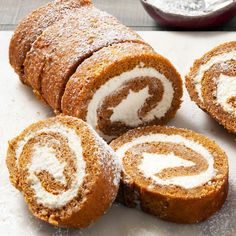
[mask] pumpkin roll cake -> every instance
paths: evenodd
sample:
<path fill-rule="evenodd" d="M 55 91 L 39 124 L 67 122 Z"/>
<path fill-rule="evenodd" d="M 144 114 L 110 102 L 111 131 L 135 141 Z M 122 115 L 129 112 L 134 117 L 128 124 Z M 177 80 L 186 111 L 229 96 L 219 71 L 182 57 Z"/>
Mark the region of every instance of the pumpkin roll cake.
<path fill-rule="evenodd" d="M 148 213 L 158 216 L 162 219 L 180 223 L 196 223 L 206 219 L 221 208 L 227 196 L 228 188 L 228 164 L 226 155 L 215 142 L 199 134 L 188 130 L 171 127 L 149 126 L 129 131 L 115 140 L 111 142 L 111 146 L 115 151 L 122 165 L 121 181 L 118 200 L 127 206 L 132 207 L 138 207 Z"/>
<path fill-rule="evenodd" d="M 110 206 L 117 194 L 120 176 L 120 166 L 114 152 L 86 123 L 79 119 L 66 116 L 59 116 L 57 117 L 48 119 L 32 125 L 26 129 L 18 136 L 9 143 L 7 162 L 11 180 L 14 186 L 21 190 L 28 205 L 31 212 L 38 218 L 57 226 L 81 228 L 90 224 L 103 214 Z"/>
<path fill-rule="evenodd" d="M 218 46 L 207 53 L 201 58 L 195 62 L 189 73 L 186 77 L 186 86 L 192 100 L 201 108 L 208 113 L 227 129 L 231 132 L 236 133 L 236 78 L 235 73 L 236 69 L 236 41 L 232 41 Z"/>
<path fill-rule="evenodd" d="M 77 9 L 83 6 L 87 6 L 91 5 L 91 0 L 55 0 L 35 10 L 19 23 L 10 42 L 9 55 L 10 64 L 11 64 L 15 71 L 19 76 L 22 82 L 29 85 L 27 79 L 24 75 L 24 68 L 23 64 L 27 54 L 30 50 L 32 45 L 39 35 L 48 27 L 72 12 Z"/>
<path fill-rule="evenodd" d="M 170 62 L 166 59 L 152 50 L 148 45 L 128 42 L 112 45 L 104 48 L 96 52 L 82 63 L 67 83 L 62 100 L 62 112 L 67 115 L 78 117 L 89 123 L 100 135 L 108 141 L 118 136 L 128 130 L 134 127 L 150 124 L 164 124 L 175 116 L 176 111 L 180 106 L 182 94 L 182 82 L 179 74 Z"/>
<path fill-rule="evenodd" d="M 117 43 L 129 41 L 143 43 L 142 39 L 136 33 L 120 23 L 117 19 L 107 13 L 100 10 L 94 7 L 83 7 L 56 23 L 46 29 L 37 39 L 34 43 L 30 51 L 27 55 L 24 64 L 26 78 L 36 94 L 43 98 L 53 109 L 56 113 L 61 111 L 61 99 L 65 89 L 66 83 L 75 71 L 82 61 L 89 57 L 96 51 L 104 47 Z"/>

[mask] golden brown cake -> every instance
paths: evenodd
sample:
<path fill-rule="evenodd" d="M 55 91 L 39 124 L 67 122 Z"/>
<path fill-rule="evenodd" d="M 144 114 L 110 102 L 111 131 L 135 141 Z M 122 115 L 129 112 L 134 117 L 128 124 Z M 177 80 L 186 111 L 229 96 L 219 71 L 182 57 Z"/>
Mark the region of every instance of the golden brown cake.
<path fill-rule="evenodd" d="M 86 6 L 91 4 L 91 0 L 56 0 L 49 3 L 33 11 L 33 12 L 20 22 L 15 31 L 10 43 L 9 52 L 9 57 L 10 63 L 16 72 L 19 76 L 22 82 L 29 85 L 27 79 L 24 75 L 24 68 L 23 64 L 27 54 L 30 50 L 32 45 L 39 35 L 41 35 L 44 30 L 49 26 L 53 24 L 67 15 L 72 13 L 76 9 L 80 8 L 82 6 Z"/>
<path fill-rule="evenodd" d="M 15 187 L 21 190 L 32 214 L 38 218 L 57 226 L 81 228 L 87 226 L 93 222 L 105 212 L 109 208 L 116 196 L 120 177 L 120 167 L 114 152 L 86 123 L 81 120 L 67 116 L 59 116 L 57 117 L 48 119 L 32 125 L 26 129 L 18 136 L 9 143 L 7 162 L 11 181 Z"/>
<path fill-rule="evenodd" d="M 69 80 L 66 86 L 65 92 L 62 99 L 62 113 L 81 118 L 87 122 L 103 137 L 107 140 L 113 139 L 131 128 L 148 124 L 163 124 L 173 118 L 181 103 L 182 91 L 182 84 L 180 76 L 174 67 L 167 59 L 156 53 L 148 45 L 133 43 L 122 43 L 103 48 L 84 61 Z"/>
<path fill-rule="evenodd" d="M 29 47 L 23 64 L 24 72 L 24 77 L 32 88 L 37 97 L 44 101 L 53 109 L 56 114 L 60 113 L 77 117 L 86 121 L 104 138 L 109 141 L 132 128 L 149 124 L 164 124 L 174 117 L 181 103 L 182 91 L 182 82 L 179 74 L 171 63 L 166 59 L 153 51 L 135 32 L 123 25 L 112 16 L 95 8 L 90 1 L 80 1 L 79 7 L 75 7 L 67 14 L 55 19 L 54 24 L 49 24 L 38 31 L 37 37 L 32 40 Z M 10 51 L 11 58 L 13 48 L 17 49 L 17 44 L 11 44 Z M 28 23 L 33 16 L 29 16 Z M 40 9 L 35 13 L 40 14 Z M 35 28 L 37 23 L 32 23 Z M 62 5 L 67 3 L 61 1 Z M 16 31 L 20 31 L 20 26 Z"/>
<path fill-rule="evenodd" d="M 121 183 L 119 193 L 119 201 L 130 207 L 139 207 L 146 212 L 158 216 L 162 219 L 180 223 L 196 223 L 204 220 L 220 209 L 225 201 L 228 190 L 228 166 L 226 154 L 220 148 L 216 143 L 201 135 L 188 130 L 171 127 L 151 126 L 131 130 L 110 143 L 111 146 L 115 151 L 122 165 Z"/>
<path fill-rule="evenodd" d="M 56 111 L 61 111 L 61 98 L 64 92 L 65 87 L 68 80 L 75 71 L 82 61 L 89 57 L 96 51 L 106 46 L 117 43 L 129 41 L 144 43 L 140 37 L 133 31 L 122 24 L 112 16 L 94 7 L 83 7 L 74 12 L 45 30 L 34 43 L 24 62 L 25 74 L 28 81 L 34 90 L 36 94 L 38 94 Z"/>
<path fill-rule="evenodd" d="M 236 79 L 235 75 L 236 57 L 236 41 L 231 41 L 218 46 L 208 52 L 202 57 L 195 61 L 189 73 L 186 77 L 186 86 L 190 96 L 193 101 L 201 108 L 208 113 L 227 129 L 231 132 L 236 133 Z"/>

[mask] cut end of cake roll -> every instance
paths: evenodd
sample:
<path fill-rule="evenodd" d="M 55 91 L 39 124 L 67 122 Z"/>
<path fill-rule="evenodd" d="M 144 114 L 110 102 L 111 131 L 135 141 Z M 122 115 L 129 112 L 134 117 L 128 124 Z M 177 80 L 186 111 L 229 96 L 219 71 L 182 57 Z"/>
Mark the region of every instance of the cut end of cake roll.
<path fill-rule="evenodd" d="M 102 49 L 96 52 L 79 66 L 74 74 L 69 80 L 66 86 L 62 101 L 62 113 L 81 118 L 87 122 L 104 138 L 108 141 L 130 129 L 139 126 L 150 124 L 164 124 L 174 117 L 176 112 L 180 106 L 182 94 L 182 81 L 179 74 L 171 63 L 166 59 L 160 55 L 155 53 L 151 47 L 143 44 L 133 43 L 127 42 L 113 45 Z"/>
<path fill-rule="evenodd" d="M 235 64 L 236 56 L 236 41 L 231 41 L 233 42 L 228 42 L 218 46 L 213 49 L 205 54 L 204 56 L 199 59 L 195 61 L 190 71 L 186 77 L 186 86 L 189 94 L 191 98 L 198 106 L 204 110 L 206 109 L 205 103 L 204 100 L 204 96 L 202 92 L 202 81 L 205 74 L 213 66 L 216 64 L 222 64 L 222 65 L 226 62 L 232 60 Z"/>
<path fill-rule="evenodd" d="M 53 24 L 64 17 L 82 6 L 88 6 L 93 4 L 90 0 L 56 0 L 49 3 L 35 10 L 29 15 L 19 23 L 10 42 L 9 53 L 9 59 L 10 63 L 20 78 L 23 83 L 29 85 L 27 78 L 24 74 L 24 66 L 23 64 L 27 54 L 30 50 L 32 45 L 39 35 L 41 35 L 44 30 L 49 26 Z"/>
<path fill-rule="evenodd" d="M 151 126 L 147 127 L 139 128 L 130 131 L 111 142 L 111 146 L 115 151 L 120 161 L 122 168 L 121 182 L 118 200 L 127 206 L 132 207 L 140 207 L 143 211 L 157 216 L 162 219 L 179 223 L 196 223 L 205 220 L 221 208 L 227 196 L 228 188 L 228 163 L 226 154 L 220 148 L 216 143 L 201 135 L 184 129 L 179 129 L 172 127 Z"/>
<path fill-rule="evenodd" d="M 120 177 L 120 166 L 114 152 L 96 133 L 91 127 L 81 120 L 66 116 L 58 116 L 32 125 L 25 130 L 17 137 L 10 142 L 7 159 L 7 164 L 13 185 L 18 188 L 22 192 L 31 212 L 38 218 L 56 226 L 80 228 L 86 227 L 93 222 L 107 210 L 115 199 L 118 189 Z"/>

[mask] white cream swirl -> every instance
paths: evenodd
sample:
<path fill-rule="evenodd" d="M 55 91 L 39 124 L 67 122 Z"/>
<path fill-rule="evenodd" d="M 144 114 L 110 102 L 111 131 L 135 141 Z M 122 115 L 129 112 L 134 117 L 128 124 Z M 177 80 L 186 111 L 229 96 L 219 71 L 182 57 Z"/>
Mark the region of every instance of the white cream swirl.
<path fill-rule="evenodd" d="M 166 179 L 163 179 L 155 175 L 161 171 L 166 168 L 171 168 L 183 166 L 192 166 L 195 164 L 180 157 L 176 156 L 172 153 L 166 155 L 158 154 L 142 153 L 143 158 L 139 168 L 142 172 L 147 178 L 151 178 L 156 184 L 163 185 L 174 185 L 182 187 L 188 189 L 200 186 L 208 182 L 215 176 L 216 172 L 214 168 L 214 158 L 210 152 L 201 144 L 195 141 L 186 138 L 180 135 L 153 134 L 148 135 L 144 135 L 136 138 L 129 142 L 124 144 L 118 149 L 116 151 L 121 163 L 123 158 L 128 150 L 133 147 L 139 144 L 145 143 L 156 142 L 168 142 L 176 144 L 176 145 L 181 144 L 201 155 L 206 161 L 208 165 L 208 169 L 196 175 L 186 176 L 179 176 Z"/>
<path fill-rule="evenodd" d="M 34 132 L 30 132 L 24 139 L 19 142 L 15 151 L 16 155 L 16 159 L 17 163 L 20 156 L 24 147 L 30 139 L 37 135 L 41 133 L 48 132 L 53 132 L 62 136 L 67 139 L 69 147 L 73 152 L 75 157 L 76 169 L 76 174 L 72 177 L 72 181 L 71 186 L 68 190 L 62 191 L 56 195 L 52 193 L 46 191 L 42 184 L 36 175 L 36 173 L 43 170 L 47 170 L 56 180 L 64 184 L 66 180 L 63 173 L 66 162 L 61 162 L 57 159 L 56 154 L 54 150 L 48 146 L 43 146 L 40 144 L 34 145 L 31 161 L 27 166 L 29 174 L 28 181 L 34 192 L 38 203 L 46 207 L 51 208 L 59 208 L 65 206 L 69 202 L 76 196 L 86 174 L 85 170 L 86 164 L 83 158 L 83 151 L 80 138 L 74 129 L 68 127 L 60 123 L 56 123 L 43 128 L 39 130 Z"/>
<path fill-rule="evenodd" d="M 221 73 L 218 79 L 215 79 L 216 83 L 216 99 L 217 101 L 222 107 L 225 111 L 230 113 L 236 116 L 236 103 L 234 104 L 229 103 L 229 99 L 234 97 L 236 102 L 236 77 L 234 76 L 227 76 Z"/>
<path fill-rule="evenodd" d="M 236 60 L 236 50 L 235 50 L 228 52 L 217 55 L 210 58 L 206 63 L 201 65 L 198 70 L 196 76 L 193 78 L 195 86 L 196 91 L 201 101 L 203 101 L 202 93 L 201 88 L 201 81 L 203 77 L 205 72 L 209 70 L 214 64 L 222 63 L 229 60 Z"/>
<path fill-rule="evenodd" d="M 138 116 L 138 111 L 150 96 L 148 92 L 148 86 L 137 92 L 129 91 L 128 96 L 121 101 L 120 104 L 113 108 L 110 108 L 114 111 L 111 117 L 111 122 L 119 121 L 123 122 L 128 126 L 134 127 L 139 125 L 145 122 L 148 122 L 156 118 L 160 118 L 164 116 L 171 106 L 174 95 L 174 89 L 171 81 L 158 71 L 154 68 L 150 67 L 136 67 L 131 70 L 121 73 L 121 74 L 110 79 L 95 92 L 90 102 L 89 102 L 86 120 L 100 135 L 104 137 L 104 134 L 99 130 L 97 130 L 98 117 L 97 116 L 97 111 L 100 106 L 105 98 L 115 92 L 119 89 L 127 82 L 135 78 L 142 77 L 152 77 L 160 81 L 163 86 L 163 95 L 161 101 L 141 119 Z"/>

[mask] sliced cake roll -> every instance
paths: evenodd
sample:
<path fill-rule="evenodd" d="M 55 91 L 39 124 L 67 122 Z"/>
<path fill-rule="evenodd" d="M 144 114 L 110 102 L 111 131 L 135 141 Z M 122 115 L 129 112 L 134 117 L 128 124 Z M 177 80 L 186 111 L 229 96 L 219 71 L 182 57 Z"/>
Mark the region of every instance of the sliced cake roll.
<path fill-rule="evenodd" d="M 226 43 L 219 46 L 207 53 L 200 59 L 196 61 L 191 69 L 190 73 L 186 76 L 186 85 L 189 93 L 192 100 L 196 102 L 198 106 L 207 112 L 228 130 L 229 132 L 236 133 L 236 41 L 231 41 L 233 42 Z"/>
<path fill-rule="evenodd" d="M 221 124 L 226 128 L 229 132 L 236 133 L 236 49 L 235 52 L 235 60 L 230 60 L 223 62 L 225 63 L 220 63 L 216 64 L 209 69 L 204 75 L 202 81 L 202 94 L 206 111 Z"/>
<path fill-rule="evenodd" d="M 76 70 L 78 66 L 82 61 L 90 56 L 96 51 L 106 46 L 116 43 L 128 41 L 137 41 L 142 43 L 142 39 L 133 31 L 123 25 L 116 19 L 112 16 L 94 7 L 88 8 L 81 8 L 75 12 L 75 14 L 70 15 L 52 26 L 47 28 L 39 38 L 35 42 L 30 52 L 28 53 L 24 64 L 26 77 L 36 93 L 41 95 L 46 102 L 56 111 L 61 110 L 61 99 L 67 82 L 70 77 Z"/>
<path fill-rule="evenodd" d="M 65 15 L 69 14 L 74 10 L 83 6 L 92 4 L 90 0 L 56 0 L 51 2 L 46 5 L 39 8 L 33 11 L 33 12 L 20 22 L 15 31 L 10 43 L 9 54 L 9 58 L 11 64 L 22 81 L 24 83 L 28 84 L 27 79 L 24 75 L 24 68 L 23 64 L 27 53 L 30 49 L 33 43 L 42 32 L 49 26 L 53 24 L 64 17 Z"/>
<path fill-rule="evenodd" d="M 122 165 L 122 173 L 119 200 L 129 207 L 139 207 L 146 212 L 158 216 L 162 219 L 180 223 L 195 223 L 206 219 L 220 209 L 226 198 L 228 190 L 228 166 L 226 154 L 220 148 L 216 143 L 201 135 L 187 130 L 170 127 L 152 126 L 132 130 L 123 135 L 111 142 L 111 146 L 115 151 Z"/>
<path fill-rule="evenodd" d="M 66 86 L 65 92 L 62 99 L 62 113 L 81 118 L 87 122 L 103 137 L 108 140 L 118 136 L 131 128 L 148 124 L 163 124 L 173 118 L 181 103 L 182 89 L 182 84 L 180 76 L 174 67 L 168 60 L 156 53 L 147 45 L 135 43 L 122 43 L 106 47 L 98 51 L 80 65 L 77 70 L 69 80 Z"/>
<path fill-rule="evenodd" d="M 87 226 L 94 221 L 108 209 L 116 196 L 118 188 L 120 175 L 120 166 L 113 150 L 84 122 L 76 118 L 64 116 L 59 116 L 32 125 L 26 129 L 18 136 L 9 143 L 7 162 L 11 180 L 14 186 L 21 190 L 28 205 L 31 212 L 38 218 L 54 225 L 79 228 Z"/>
<path fill-rule="evenodd" d="M 229 42 L 221 45 L 215 48 L 208 52 L 201 58 L 195 61 L 189 73 L 186 77 L 186 86 L 192 100 L 196 102 L 198 106 L 202 107 L 200 108 L 205 108 L 202 93 L 202 79 L 204 75 L 214 64 L 218 64 L 223 63 L 229 60 L 235 60 L 236 58 L 236 41 L 232 41 L 234 42 Z"/>

